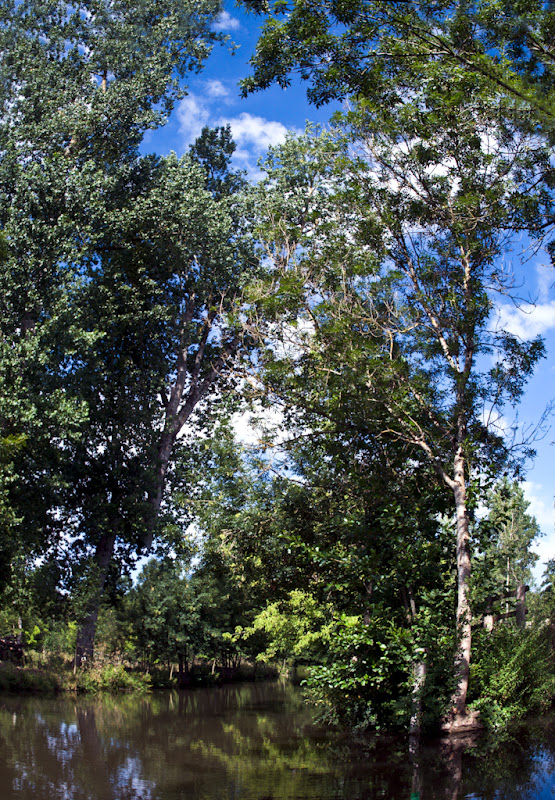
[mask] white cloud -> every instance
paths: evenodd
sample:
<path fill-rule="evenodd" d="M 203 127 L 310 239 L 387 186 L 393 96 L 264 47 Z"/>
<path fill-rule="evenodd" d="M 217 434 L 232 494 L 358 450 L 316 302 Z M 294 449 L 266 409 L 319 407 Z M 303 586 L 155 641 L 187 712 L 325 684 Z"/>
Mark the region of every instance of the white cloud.
<path fill-rule="evenodd" d="M 177 113 L 183 148 L 192 143 L 200 134 L 203 127 L 207 125 L 214 127 L 230 125 L 233 137 L 237 146 L 234 157 L 237 164 L 248 171 L 253 179 L 259 177 L 256 166 L 258 159 L 265 154 L 270 146 L 278 145 L 284 141 L 289 129 L 282 123 L 244 112 L 234 117 L 221 115 L 221 109 L 218 105 L 229 102 L 230 94 L 223 83 L 218 80 L 206 81 L 206 93 L 202 96 L 192 93 L 188 94 L 179 104 Z M 221 116 L 217 117 L 213 110 L 214 105 Z"/>
<path fill-rule="evenodd" d="M 235 156 L 238 162 L 254 176 L 256 172 L 255 164 L 260 157 L 265 154 L 270 146 L 276 146 L 284 141 L 289 130 L 286 126 L 279 122 L 266 119 L 262 117 L 243 112 L 239 116 L 231 118 L 222 118 L 217 121 L 217 125 L 230 125 L 233 137 L 237 145 Z"/>
<path fill-rule="evenodd" d="M 236 18 L 232 17 L 230 13 L 226 11 L 222 11 L 218 16 L 212 26 L 212 29 L 217 32 L 236 30 L 241 29 L 241 22 Z"/>
<path fill-rule="evenodd" d="M 231 125 L 232 131 L 235 139 L 240 146 L 249 146 L 260 152 L 267 150 L 269 146 L 274 146 L 283 142 L 289 129 L 280 122 L 268 120 L 262 117 L 243 112 L 237 117 L 226 120 L 224 122 Z"/>
<path fill-rule="evenodd" d="M 515 430 L 515 425 L 514 421 L 512 422 L 500 413 L 496 407 L 492 408 L 488 406 L 483 408 L 481 414 L 481 420 L 483 424 L 497 434 L 505 437 Z"/>
<path fill-rule="evenodd" d="M 203 127 L 209 124 L 210 120 L 210 112 L 208 107 L 201 99 L 191 93 L 180 101 L 177 111 L 177 116 L 179 123 L 179 128 L 180 132 L 183 137 L 183 144 L 187 145 L 193 142 L 200 134 Z"/>
<path fill-rule="evenodd" d="M 549 297 L 550 291 L 554 285 L 555 279 L 553 268 L 540 263 L 539 265 L 536 265 L 536 271 L 538 290 L 539 300 L 543 303 L 547 303 Z"/>
<path fill-rule="evenodd" d="M 283 421 L 283 416 L 280 408 L 275 407 L 271 409 L 261 409 L 255 414 L 248 412 L 240 412 L 234 415 L 232 422 L 238 441 L 246 447 L 260 447 L 263 442 L 266 438 L 265 431 L 268 429 L 273 429 L 279 428 Z M 284 436 L 279 436 L 277 440 L 282 441 Z"/>
<path fill-rule="evenodd" d="M 229 95 L 229 91 L 224 85 L 221 81 L 214 79 L 206 81 L 206 90 L 209 97 L 214 98 L 227 98 Z"/>
<path fill-rule="evenodd" d="M 535 517 L 543 533 L 548 534 L 555 531 L 555 509 L 552 502 L 546 502 L 544 489 L 540 484 L 530 481 L 523 481 L 522 486 L 526 498 L 530 504 L 527 512 Z"/>
<path fill-rule="evenodd" d="M 518 307 L 506 304 L 498 307 L 499 328 L 508 331 L 524 340 L 528 340 L 555 328 L 555 300 L 534 305 L 529 303 L 522 304 Z"/>

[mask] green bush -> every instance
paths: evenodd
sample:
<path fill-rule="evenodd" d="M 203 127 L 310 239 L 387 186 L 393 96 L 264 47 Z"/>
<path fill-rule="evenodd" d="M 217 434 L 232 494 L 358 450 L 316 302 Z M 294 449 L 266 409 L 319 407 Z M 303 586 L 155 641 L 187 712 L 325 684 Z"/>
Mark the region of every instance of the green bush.
<path fill-rule="evenodd" d="M 354 730 L 404 724 L 410 712 L 410 703 L 407 699 L 411 658 L 411 641 L 407 631 L 384 619 L 374 619 L 371 626 L 365 625 L 360 617 L 344 617 L 338 621 L 336 628 L 329 637 L 330 644 L 325 664 L 310 668 L 308 677 L 303 683 L 307 690 L 308 699 L 315 706 L 319 720 L 326 723 L 348 727 Z"/>
<path fill-rule="evenodd" d="M 422 610 L 417 624 L 409 628 L 395 622 L 388 609 L 382 609 L 379 614 L 376 610 L 369 624 L 365 624 L 360 616 L 342 616 L 330 632 L 325 662 L 309 669 L 309 676 L 302 683 L 306 687 L 308 698 L 314 705 L 320 721 L 354 730 L 375 729 L 407 729 L 413 712 L 414 667 L 423 661 L 426 666 L 426 679 L 421 691 L 421 728 L 428 732 L 436 732 L 448 706 L 453 689 L 453 637 L 451 632 L 432 611 Z"/>
<path fill-rule="evenodd" d="M 4 663 L 0 665 L 0 691 L 19 693 L 27 692 L 40 693 L 53 693 L 60 690 L 61 686 L 57 676 L 49 672 L 39 670 L 20 668 L 8 663 Z"/>
<path fill-rule="evenodd" d="M 145 692 L 151 690 L 150 675 L 126 670 L 122 665 L 105 664 L 100 667 L 95 667 L 79 670 L 76 674 L 73 688 L 80 693 L 95 693 L 101 691 L 115 693 L 133 691 Z"/>
<path fill-rule="evenodd" d="M 545 711 L 555 702 L 555 664 L 549 625 L 540 625 L 523 631 L 514 626 L 502 625 L 492 632 L 480 631 L 474 636 L 474 660 L 471 667 L 469 700 L 474 708 L 480 711 L 481 718 L 488 727 L 498 729 L 504 727 L 510 722 L 528 713 Z"/>

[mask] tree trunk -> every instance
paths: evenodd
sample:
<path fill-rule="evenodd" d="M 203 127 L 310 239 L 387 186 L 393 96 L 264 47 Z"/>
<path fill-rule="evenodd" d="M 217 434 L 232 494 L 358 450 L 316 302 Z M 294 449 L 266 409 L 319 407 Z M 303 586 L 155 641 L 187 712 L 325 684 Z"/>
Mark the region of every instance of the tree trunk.
<path fill-rule="evenodd" d="M 526 608 L 525 601 L 527 588 L 523 582 L 518 582 L 516 590 L 516 623 L 519 629 L 524 629 L 526 624 Z"/>
<path fill-rule="evenodd" d="M 413 663 L 413 670 L 412 708 L 409 726 L 409 732 L 416 742 L 420 734 L 422 715 L 422 696 L 425 684 L 427 672 L 427 664 L 423 657 L 423 660 Z"/>
<path fill-rule="evenodd" d="M 369 626 L 371 622 L 371 602 L 373 591 L 373 582 L 366 582 L 365 585 L 366 599 L 366 603 L 364 608 L 363 617 L 363 623 L 365 626 Z"/>
<path fill-rule="evenodd" d="M 146 532 L 143 541 L 144 548 L 148 552 L 151 548 L 157 520 L 159 516 L 161 505 L 165 490 L 168 467 L 172 452 L 175 443 L 176 433 L 172 430 L 163 433 L 159 444 L 157 458 L 157 465 L 155 483 L 155 488 L 150 498 L 150 504 L 152 508 L 152 512 L 151 517 L 146 526 Z"/>
<path fill-rule="evenodd" d="M 111 532 L 102 534 L 96 548 L 95 554 L 90 597 L 87 602 L 87 612 L 77 637 L 75 657 L 75 668 L 79 668 L 84 664 L 92 661 L 94 654 L 94 643 L 97 621 L 102 595 L 115 545 L 118 524 L 114 524 Z"/>
<path fill-rule="evenodd" d="M 467 717 L 466 701 L 468 692 L 471 648 L 471 614 L 469 597 L 471 568 L 469 541 L 470 538 L 466 491 L 465 461 L 461 446 L 459 444 L 454 462 L 454 484 L 453 489 L 456 511 L 456 546 L 457 568 L 457 611 L 456 615 L 457 633 L 456 673 L 457 679 L 456 687 L 452 700 L 453 711 L 455 720 L 461 721 Z"/>

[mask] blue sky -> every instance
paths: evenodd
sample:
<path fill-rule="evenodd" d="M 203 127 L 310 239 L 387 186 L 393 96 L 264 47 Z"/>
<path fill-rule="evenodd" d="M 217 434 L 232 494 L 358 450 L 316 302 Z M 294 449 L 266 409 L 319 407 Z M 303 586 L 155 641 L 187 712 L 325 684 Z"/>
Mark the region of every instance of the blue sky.
<path fill-rule="evenodd" d="M 328 106 L 318 110 L 307 103 L 304 87 L 294 83 L 286 91 L 277 87 L 252 95 L 246 99 L 240 98 L 238 82 L 249 73 L 248 61 L 258 38 L 259 19 L 238 10 L 228 3 L 215 28 L 229 34 L 238 47 L 232 55 L 228 48 L 222 46 L 215 48 L 202 73 L 188 80 L 188 94 L 178 105 L 165 128 L 148 134 L 143 144 L 143 152 L 168 153 L 173 150 L 179 155 L 183 154 L 205 125 L 212 126 L 230 124 L 237 145 L 236 162 L 255 179 L 257 175 L 257 162 L 265 153 L 268 147 L 282 142 L 288 130 L 303 131 L 307 120 L 325 124 L 334 110 Z M 532 253 L 527 250 L 527 243 L 523 240 L 521 248 L 525 253 L 524 261 L 514 256 L 514 265 L 523 283 L 520 293 L 522 301 L 518 306 L 508 301 L 500 302 L 497 311 L 501 325 L 526 340 L 539 334 L 545 337 L 548 357 L 541 362 L 528 386 L 525 397 L 518 410 L 518 424 L 521 432 L 529 432 L 536 426 L 546 406 L 555 396 L 555 273 L 544 250 Z M 524 484 L 525 495 L 530 502 L 529 512 L 535 515 L 544 535 L 538 542 L 536 549 L 543 561 L 555 557 L 555 513 L 554 508 L 555 480 L 555 416 L 552 416 L 542 438 L 535 443 L 537 458 L 529 466 Z M 516 423 L 509 413 L 504 423 L 509 427 Z M 539 565 L 535 575 L 540 576 L 543 569 Z"/>
<path fill-rule="evenodd" d="M 260 23 L 258 18 L 244 13 L 227 3 L 229 10 L 224 13 L 215 27 L 231 37 L 237 48 L 230 52 L 230 47 L 222 46 L 215 47 L 202 72 L 188 79 L 188 95 L 179 104 L 166 127 L 147 135 L 142 148 L 144 152 L 166 153 L 173 149 L 179 156 L 185 152 L 206 124 L 213 126 L 230 124 L 237 147 L 236 164 L 255 176 L 257 160 L 265 154 L 268 147 L 282 142 L 288 130 L 302 132 L 307 120 L 325 123 L 332 112 L 331 108 L 317 109 L 307 103 L 304 87 L 296 84 L 285 90 L 276 87 L 252 95 L 246 99 L 241 99 L 238 84 L 249 72 L 248 60 L 253 52 L 258 36 Z"/>

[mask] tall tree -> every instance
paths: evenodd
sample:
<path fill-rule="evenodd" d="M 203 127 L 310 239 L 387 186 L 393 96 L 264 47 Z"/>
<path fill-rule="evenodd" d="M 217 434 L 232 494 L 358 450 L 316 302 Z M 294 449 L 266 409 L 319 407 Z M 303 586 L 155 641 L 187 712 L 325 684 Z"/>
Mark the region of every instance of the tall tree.
<path fill-rule="evenodd" d="M 244 182 L 228 168 L 233 149 L 229 128 L 216 132 L 205 130 L 189 157 L 141 161 L 135 191 L 129 190 L 126 204 L 106 220 L 105 244 L 99 248 L 101 269 L 92 268 L 88 285 L 80 292 L 84 310 L 101 336 L 74 375 L 75 393 L 82 393 L 91 411 L 91 423 L 70 470 L 81 469 L 75 504 L 83 514 L 81 529 L 89 542 L 96 542 L 95 563 L 98 575 L 94 583 L 91 610 L 78 639 L 78 656 L 91 653 L 97 602 L 116 545 L 132 550 L 151 546 L 160 513 L 172 455 L 178 438 L 187 428 L 189 441 L 208 425 L 222 396 L 232 397 L 235 384 L 230 368 L 244 339 L 238 316 L 242 292 L 255 264 L 239 189 Z M 202 161 L 197 162 L 197 150 L 202 151 Z"/>
<path fill-rule="evenodd" d="M 397 0 L 325 0 L 319 3 L 302 0 L 241 0 L 246 10 L 267 17 L 251 63 L 253 74 L 243 81 L 243 93 L 264 89 L 274 83 L 286 88 L 293 74 L 310 83 L 307 92 L 309 99 L 317 105 L 348 97 L 371 97 L 381 92 L 392 76 L 399 86 L 407 73 L 426 70 L 430 62 L 441 62 L 446 69 L 486 81 L 494 94 L 500 92 L 513 101 L 504 108 L 507 112 L 531 111 L 536 120 L 545 123 L 547 132 L 553 120 L 553 79 L 554 57 L 552 37 L 553 11 L 550 4 L 537 0 L 486 0 L 480 3 L 452 0 L 429 2 Z"/>
<path fill-rule="evenodd" d="M 200 69 L 214 42 L 223 39 L 211 27 L 222 6 L 217 0 L 105 4 L 104 2 L 4 3 L 0 4 L 1 72 L 0 175 L 0 220 L 9 254 L 2 266 L 2 370 L 13 393 L 2 398 L 2 437 L 18 455 L 11 468 L 18 478 L 9 484 L 10 503 L 21 517 L 19 530 L 31 529 L 43 547 L 63 531 L 95 550 L 91 595 L 99 598 L 118 533 L 126 548 L 151 542 L 171 450 L 179 431 L 202 399 L 215 390 L 225 365 L 239 343 L 236 326 L 222 321 L 235 302 L 245 260 L 239 257 L 239 212 L 229 197 L 240 185 L 236 177 L 216 188 L 206 170 L 211 158 L 220 159 L 213 175 L 226 172 L 232 147 L 228 130 L 216 135 L 199 156 L 203 169 L 190 160 L 139 158 L 138 147 L 146 130 L 161 125 L 185 90 L 180 79 Z M 90 625 L 78 652 L 92 651 Z"/>
<path fill-rule="evenodd" d="M 402 442 L 423 455 L 452 495 L 457 522 L 457 688 L 453 698 L 452 726 L 467 724 L 466 704 L 471 646 L 469 521 L 478 475 L 504 462 L 508 455 L 501 433 L 488 425 L 507 401 L 516 402 L 537 359 L 544 355 L 541 340 L 524 344 L 506 332 L 492 330 L 490 317 L 496 292 L 508 293 L 512 286 L 498 268 L 512 219 L 511 195 L 518 187 L 520 161 L 527 158 L 529 144 L 522 138 L 515 140 L 500 127 L 494 110 L 475 85 L 470 101 L 460 102 L 471 89 L 465 75 L 457 82 L 438 65 L 429 69 L 426 82 L 420 76 L 385 109 L 380 102 L 367 99 L 345 119 L 344 132 L 358 150 L 358 159 L 332 145 L 320 184 L 306 182 L 322 153 L 322 142 L 311 151 L 303 141 L 293 159 L 291 143 L 274 155 L 273 165 L 291 187 L 288 194 L 272 195 L 270 185 L 266 211 L 268 251 L 274 256 L 273 304 L 287 301 L 299 332 L 290 350 L 272 351 L 270 358 L 296 361 L 306 342 L 324 370 L 341 373 L 348 386 L 354 376 L 352 364 L 358 353 L 366 353 L 364 403 L 382 427 L 376 433 L 388 442 Z M 334 199 L 330 163 L 339 166 Z M 483 353 L 498 359 L 493 370 L 484 366 Z M 329 203 L 327 214 L 317 207 Z"/>
<path fill-rule="evenodd" d="M 540 557 L 531 550 L 534 540 L 540 536 L 540 529 L 536 519 L 527 512 L 530 503 L 526 500 L 521 486 L 506 477 L 500 481 L 487 493 L 486 502 L 488 513 L 477 526 L 478 540 L 475 547 L 481 551 L 477 560 L 476 583 L 480 593 L 488 597 L 488 606 L 493 606 L 495 599 L 500 606 L 504 596 L 506 612 L 510 595 L 517 597 L 517 621 L 520 627 L 525 627 L 525 606 L 524 601 L 526 584 L 533 582 L 531 569 Z"/>
<path fill-rule="evenodd" d="M 25 436 L 27 463 L 19 478 L 24 482 L 39 449 L 48 450 L 48 441 L 66 437 L 83 420 L 83 407 L 71 408 L 60 381 L 82 339 L 68 301 L 68 291 L 83 263 L 95 261 L 95 232 L 102 228 L 104 215 L 120 203 L 129 166 L 137 157 L 137 147 L 146 129 L 161 123 L 182 91 L 175 77 L 200 67 L 216 37 L 209 28 L 220 7 L 218 3 L 142 4 L 138 7 L 91 2 L 78 5 L 54 2 L 44 4 L 3 2 L 0 6 L 1 73 L 0 88 L 1 105 L 0 144 L 3 155 L 0 174 L 1 197 L 0 222 L 7 244 L 7 257 L 2 269 L 2 360 L 5 382 L 11 393 L 2 402 L 2 427 L 4 434 Z"/>

